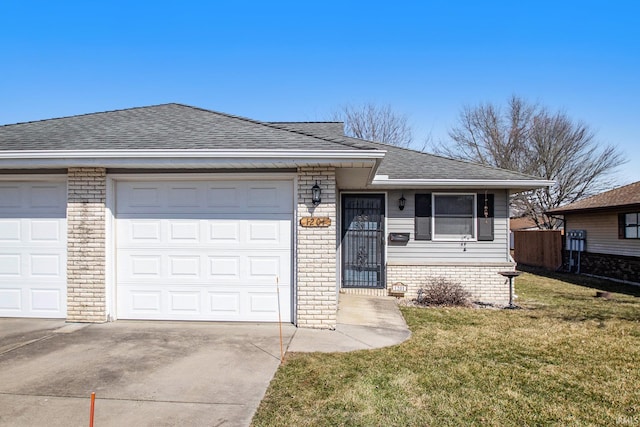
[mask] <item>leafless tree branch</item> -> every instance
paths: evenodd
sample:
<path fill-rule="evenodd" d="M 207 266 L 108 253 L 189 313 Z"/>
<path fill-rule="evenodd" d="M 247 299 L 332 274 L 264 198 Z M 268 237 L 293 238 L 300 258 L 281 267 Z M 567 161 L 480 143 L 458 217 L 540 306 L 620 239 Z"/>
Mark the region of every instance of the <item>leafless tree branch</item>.
<path fill-rule="evenodd" d="M 611 175 L 617 167 L 625 162 L 621 153 L 614 145 L 603 146 L 588 125 L 574 120 L 562 112 L 552 113 L 546 108 L 537 104 L 532 104 L 514 95 L 508 100 L 506 110 L 491 104 L 483 104 L 473 107 L 466 106 L 461 111 L 457 125 L 450 130 L 451 143 L 437 145 L 434 151 L 438 154 L 520 172 L 557 182 L 553 187 L 518 194 L 511 200 L 514 213 L 531 217 L 540 228 L 555 228 L 559 225 L 557 219 L 544 216 L 546 210 L 574 202 L 612 187 Z"/>
<path fill-rule="evenodd" d="M 343 106 L 332 114 L 332 120 L 341 121 L 345 122 L 345 133 L 350 136 L 367 140 L 386 143 L 402 147 L 408 147 L 412 142 L 412 132 L 406 116 L 394 112 L 389 105 L 380 106 L 373 103 L 367 103 L 360 106 L 347 105 Z"/>

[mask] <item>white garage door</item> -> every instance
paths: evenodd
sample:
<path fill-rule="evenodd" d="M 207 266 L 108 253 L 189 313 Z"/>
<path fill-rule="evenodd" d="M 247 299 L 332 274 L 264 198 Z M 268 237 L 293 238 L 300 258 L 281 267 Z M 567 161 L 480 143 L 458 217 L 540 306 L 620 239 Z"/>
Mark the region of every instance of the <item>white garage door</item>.
<path fill-rule="evenodd" d="M 208 181 L 136 182 L 118 181 L 116 186 L 117 270 L 117 317 L 124 319 L 205 320 L 226 321 L 278 321 L 278 309 L 284 322 L 291 322 L 291 304 L 293 188 L 292 181 Z"/>
<path fill-rule="evenodd" d="M 0 182 L 0 317 L 37 317 L 66 318 L 66 181 L 49 180 L 40 182 Z"/>

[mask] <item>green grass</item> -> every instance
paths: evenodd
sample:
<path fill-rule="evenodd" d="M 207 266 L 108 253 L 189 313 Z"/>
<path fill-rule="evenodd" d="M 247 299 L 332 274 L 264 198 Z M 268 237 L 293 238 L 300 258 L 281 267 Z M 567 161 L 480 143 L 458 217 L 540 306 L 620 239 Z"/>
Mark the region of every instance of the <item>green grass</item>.
<path fill-rule="evenodd" d="M 413 336 L 401 345 L 383 349 L 348 353 L 321 354 L 290 353 L 276 374 L 253 420 L 253 426 L 426 426 L 452 426 L 471 425 L 494 426 L 592 426 L 640 425 L 640 299 L 633 288 L 627 288 L 628 295 L 616 293 L 609 300 L 594 298 L 595 288 L 608 289 L 605 282 L 580 279 L 586 287 L 569 283 L 571 276 L 554 275 L 550 277 L 525 273 L 516 280 L 517 303 L 522 310 L 498 310 L 447 308 L 401 308 Z"/>

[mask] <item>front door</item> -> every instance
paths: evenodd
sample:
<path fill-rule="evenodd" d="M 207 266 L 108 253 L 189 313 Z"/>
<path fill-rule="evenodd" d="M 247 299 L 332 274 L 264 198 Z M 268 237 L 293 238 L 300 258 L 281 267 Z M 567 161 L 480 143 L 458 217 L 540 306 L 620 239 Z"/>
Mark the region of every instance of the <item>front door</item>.
<path fill-rule="evenodd" d="M 342 196 L 342 288 L 384 288 L 384 215 L 385 211 L 384 200 L 384 195 L 378 194 L 351 194 Z"/>

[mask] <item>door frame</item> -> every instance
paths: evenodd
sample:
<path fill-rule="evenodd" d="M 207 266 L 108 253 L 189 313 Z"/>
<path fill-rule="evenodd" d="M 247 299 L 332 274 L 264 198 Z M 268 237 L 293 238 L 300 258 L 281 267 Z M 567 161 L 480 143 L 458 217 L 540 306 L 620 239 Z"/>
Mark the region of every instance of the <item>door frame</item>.
<path fill-rule="evenodd" d="M 339 244 L 338 247 L 338 255 L 337 259 L 338 269 L 336 292 L 339 293 L 341 289 L 367 289 L 376 290 L 383 289 L 387 286 L 386 279 L 387 247 L 386 240 L 386 234 L 388 227 L 388 191 L 366 191 L 348 190 L 346 191 L 341 191 L 338 198 L 339 204 L 337 211 L 338 225 L 337 223 L 336 231 Z M 359 196 L 357 195 L 372 196 L 381 196 L 383 200 L 383 212 L 384 219 L 382 223 L 382 231 L 383 235 L 381 252 L 382 258 L 381 280 L 382 286 L 378 287 L 355 288 L 351 287 L 343 288 L 343 248 L 344 203 L 343 202 L 345 196 Z"/>

